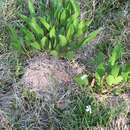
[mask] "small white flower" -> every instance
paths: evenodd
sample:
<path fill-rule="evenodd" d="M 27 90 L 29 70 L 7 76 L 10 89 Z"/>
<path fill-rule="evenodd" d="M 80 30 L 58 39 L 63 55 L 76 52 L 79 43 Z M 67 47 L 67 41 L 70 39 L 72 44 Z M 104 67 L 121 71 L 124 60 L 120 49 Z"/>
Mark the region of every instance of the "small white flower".
<path fill-rule="evenodd" d="M 86 107 L 85 111 L 90 113 L 91 115 L 92 111 L 91 106 L 89 105 L 87 106 Z"/>

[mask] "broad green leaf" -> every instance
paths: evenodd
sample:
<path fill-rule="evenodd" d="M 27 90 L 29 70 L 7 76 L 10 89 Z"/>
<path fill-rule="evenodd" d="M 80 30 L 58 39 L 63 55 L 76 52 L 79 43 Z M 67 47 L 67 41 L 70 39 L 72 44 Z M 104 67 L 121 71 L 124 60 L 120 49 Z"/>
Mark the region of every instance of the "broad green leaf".
<path fill-rule="evenodd" d="M 122 82 L 123 78 L 122 76 L 119 76 L 115 78 L 115 80 L 114 84 L 116 85 Z"/>
<path fill-rule="evenodd" d="M 31 44 L 31 45 L 34 49 L 41 50 L 41 48 L 38 42 L 34 42 L 32 43 Z"/>
<path fill-rule="evenodd" d="M 97 74 L 98 72 L 98 75 L 102 78 L 104 76 L 105 72 L 105 68 L 103 63 L 99 64 L 101 65 L 98 65 L 96 72 Z"/>
<path fill-rule="evenodd" d="M 49 33 L 50 37 L 51 38 L 52 38 L 56 37 L 56 31 L 54 26 L 53 26 Z"/>
<path fill-rule="evenodd" d="M 96 72 L 95 75 L 96 80 L 99 82 L 100 82 L 102 78 L 99 74 L 100 73 Z"/>
<path fill-rule="evenodd" d="M 81 23 L 78 24 L 77 35 L 78 36 L 80 36 L 85 32 L 83 31 L 85 27 L 85 22 L 83 20 L 79 22 Z"/>
<path fill-rule="evenodd" d="M 75 16 L 78 17 L 80 14 L 80 7 L 79 7 L 77 2 L 74 0 L 70 0 L 70 2 L 73 8 Z"/>
<path fill-rule="evenodd" d="M 35 15 L 35 11 L 33 1 L 32 0 L 28 0 L 28 5 L 29 11 L 32 17 L 33 16 Z"/>
<path fill-rule="evenodd" d="M 62 23 L 65 22 L 67 16 L 66 15 L 66 11 L 65 8 L 61 14 L 60 19 L 61 24 Z"/>
<path fill-rule="evenodd" d="M 72 24 L 74 28 L 78 28 L 79 20 L 78 18 L 77 18 L 73 15 L 71 16 L 67 19 L 67 24 L 66 28 L 68 29 Z"/>
<path fill-rule="evenodd" d="M 39 34 L 43 35 L 43 33 L 44 33 L 42 28 L 38 25 L 35 18 L 32 18 L 30 24 L 30 26 L 34 29 L 37 34 Z"/>
<path fill-rule="evenodd" d="M 119 43 L 118 45 L 116 45 L 112 52 L 112 55 L 110 56 L 109 61 L 112 67 L 114 65 L 119 58 L 121 58 L 121 57 L 123 50 L 123 49 Z"/>
<path fill-rule="evenodd" d="M 48 49 L 51 50 L 52 50 L 52 43 L 50 39 Z"/>
<path fill-rule="evenodd" d="M 109 75 L 106 79 L 106 83 L 107 81 L 108 85 L 113 86 L 111 85 L 116 85 L 122 82 L 123 78 L 122 76 L 115 77 L 111 75 Z"/>
<path fill-rule="evenodd" d="M 57 14 L 57 20 L 60 22 L 62 11 L 62 10 L 61 8 Z"/>
<path fill-rule="evenodd" d="M 105 74 L 105 68 L 103 63 L 99 64 L 101 65 L 98 65 L 95 75 L 96 81 L 97 79 L 97 83 L 99 83 L 99 85 L 102 79 Z"/>
<path fill-rule="evenodd" d="M 74 17 L 72 17 L 72 23 L 76 31 L 77 31 L 78 26 L 79 22 L 79 19 Z"/>
<path fill-rule="evenodd" d="M 70 2 L 66 5 L 65 9 L 66 7 L 66 12 L 67 16 L 71 16 L 73 10 Z"/>
<path fill-rule="evenodd" d="M 44 18 L 40 17 L 41 24 L 42 23 L 45 27 L 49 32 L 50 26 L 46 20 Z"/>
<path fill-rule="evenodd" d="M 102 29 L 98 29 L 98 30 L 91 32 L 85 39 L 84 41 L 83 39 L 82 46 L 83 46 L 93 41 L 97 36 L 101 30 Z"/>
<path fill-rule="evenodd" d="M 78 85 L 83 86 L 89 85 L 88 84 L 88 75 L 84 74 L 83 75 L 79 75 L 74 78 L 74 79 Z"/>
<path fill-rule="evenodd" d="M 107 84 L 111 86 L 114 84 L 115 80 L 113 76 L 111 75 L 109 75 L 106 79 Z"/>
<path fill-rule="evenodd" d="M 44 36 L 41 40 L 42 49 L 43 48 L 46 46 L 46 45 L 48 41 L 47 37 Z"/>
<path fill-rule="evenodd" d="M 120 67 L 119 65 L 114 65 L 113 67 L 112 65 L 111 75 L 114 75 L 112 76 L 117 77 L 119 75 Z"/>
<path fill-rule="evenodd" d="M 125 82 L 126 81 L 127 83 L 129 76 L 130 78 L 129 73 L 126 72 L 122 72 L 122 74 L 121 74 Z"/>
<path fill-rule="evenodd" d="M 67 32 L 67 36 L 66 37 L 69 42 L 71 40 L 74 33 L 74 28 L 72 24 L 71 24 L 68 29 Z"/>
<path fill-rule="evenodd" d="M 27 33 L 25 36 L 26 43 L 27 41 L 28 43 L 34 41 L 35 39 L 32 33 L 30 32 L 31 33 Z"/>
<path fill-rule="evenodd" d="M 63 35 L 59 35 L 59 42 L 62 47 L 66 46 L 67 44 L 67 40 L 65 36 Z"/>

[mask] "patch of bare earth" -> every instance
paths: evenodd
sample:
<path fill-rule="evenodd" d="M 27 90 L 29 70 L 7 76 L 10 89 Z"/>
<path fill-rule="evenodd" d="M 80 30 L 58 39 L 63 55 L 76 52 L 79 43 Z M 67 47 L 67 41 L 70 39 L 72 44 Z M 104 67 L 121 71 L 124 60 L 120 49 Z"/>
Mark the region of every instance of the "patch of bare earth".
<path fill-rule="evenodd" d="M 22 78 L 21 83 L 24 87 L 28 88 L 33 91 L 34 91 L 39 94 L 45 95 L 49 95 L 53 96 L 49 99 L 52 100 L 56 99 L 62 103 L 65 96 L 66 98 L 66 94 L 70 93 L 71 89 L 73 89 L 73 77 L 78 74 L 83 72 L 83 68 L 78 66 L 77 64 L 73 64 L 73 65 L 67 61 L 63 60 L 59 60 L 44 54 L 42 54 L 38 56 L 33 58 L 29 61 L 28 60 L 28 64 L 25 69 L 25 72 Z M 60 103 L 59 106 L 61 105 Z"/>

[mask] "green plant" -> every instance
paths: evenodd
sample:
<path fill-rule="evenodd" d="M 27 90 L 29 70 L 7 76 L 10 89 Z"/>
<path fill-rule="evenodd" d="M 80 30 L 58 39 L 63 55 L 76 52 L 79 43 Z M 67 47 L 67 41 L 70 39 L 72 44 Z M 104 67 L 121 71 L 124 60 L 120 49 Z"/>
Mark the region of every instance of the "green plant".
<path fill-rule="evenodd" d="M 84 74 L 82 74 L 75 76 L 74 79 L 77 84 L 82 87 L 83 86 L 84 86 L 88 85 L 88 75 Z"/>
<path fill-rule="evenodd" d="M 68 0 L 64 1 L 58 0 L 53 1 L 53 0 L 50 1 L 50 6 L 46 7 L 45 6 L 45 2 L 43 3 L 42 8 L 43 12 L 42 15 L 38 15 L 36 11 L 33 3 L 32 0 L 29 0 L 28 4 L 29 12 L 29 16 L 22 15 L 24 14 L 19 14 L 20 18 L 23 20 L 23 25 L 19 28 L 19 32 L 17 28 L 8 27 L 10 28 L 12 43 L 11 41 L 11 46 L 19 52 L 27 52 L 31 50 L 46 51 L 55 56 L 71 58 L 73 57 L 76 50 L 81 47 L 90 42 L 96 37 L 100 30 L 100 29 L 97 30 L 90 33 L 86 36 L 86 32 L 88 31 L 88 28 L 91 23 L 91 20 L 82 20 L 79 18 L 80 14 L 80 10 L 76 0 Z"/>
<path fill-rule="evenodd" d="M 106 61 L 108 62 L 105 62 L 104 55 L 102 52 L 99 53 L 96 59 L 97 68 L 96 71 L 95 76 L 97 83 L 100 87 L 103 87 L 104 81 L 104 79 L 109 86 L 116 85 L 124 81 L 125 82 L 129 81 L 130 75 L 129 76 L 130 72 L 129 66 L 130 68 L 130 64 L 129 62 L 125 64 L 122 64 L 119 62 L 122 56 L 123 52 L 123 47 L 119 44 L 117 44 L 113 49 L 111 55 L 110 55 L 108 60 Z"/>
<path fill-rule="evenodd" d="M 89 130 L 94 128 L 92 127 L 103 126 L 108 126 L 108 125 L 112 120 L 113 119 L 119 114 L 122 110 L 123 105 L 121 106 L 111 107 L 102 103 L 92 96 L 92 93 L 91 96 L 87 93 L 87 94 L 83 92 L 77 95 L 74 96 L 73 99 L 70 99 L 73 101 L 71 105 L 70 104 L 70 109 L 66 112 L 62 112 L 63 116 L 61 116 L 63 121 L 63 123 L 67 129 L 72 130 L 82 130 L 84 129 Z M 119 108 L 120 107 L 120 111 Z"/>

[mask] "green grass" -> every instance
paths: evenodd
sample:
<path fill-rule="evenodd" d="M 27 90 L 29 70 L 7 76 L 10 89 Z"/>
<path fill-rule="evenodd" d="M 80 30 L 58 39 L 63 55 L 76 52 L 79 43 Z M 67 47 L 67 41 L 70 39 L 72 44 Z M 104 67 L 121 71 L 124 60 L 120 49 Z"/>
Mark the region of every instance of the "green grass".
<path fill-rule="evenodd" d="M 95 125 L 95 127 L 99 125 L 100 126 L 108 126 L 108 125 L 112 120 L 113 119 L 120 113 L 117 109 L 119 108 L 113 108 L 109 107 L 109 106 L 97 101 L 93 96 L 88 96 L 88 94 L 83 94 L 83 93 L 80 95 L 75 95 L 77 96 L 72 98 L 75 98 L 72 100 L 73 104 L 72 104 L 69 112 L 64 115 L 63 114 L 64 119 L 64 123 L 66 122 L 67 129 L 72 130 L 92 129 Z M 91 108 L 91 111 L 88 111 L 87 113 L 86 108 L 88 106 L 92 107 Z"/>
<path fill-rule="evenodd" d="M 96 100 L 90 93 L 86 93 L 82 91 L 78 94 L 74 93 L 70 96 L 71 102 L 67 108 L 62 110 L 58 108 L 55 105 L 57 104 L 52 105 L 45 102 L 43 98 L 38 97 L 35 93 L 28 91 L 30 90 L 23 89 L 22 91 L 22 95 L 18 97 L 17 98 L 12 104 L 12 111 L 13 115 L 10 115 L 10 119 L 15 129 L 23 130 L 27 129 L 30 130 L 34 129 L 34 126 L 37 126 L 36 130 L 41 129 L 45 130 L 44 129 L 48 130 L 52 129 L 63 130 L 77 130 L 92 129 L 93 127 L 100 126 L 104 127 L 109 125 L 112 121 L 112 119 L 116 118 L 123 110 L 126 106 L 123 104 L 118 105 L 115 107 L 111 107 L 106 104 L 102 103 L 101 102 Z M 86 111 L 86 109 L 87 105 L 88 106 L 92 107 L 90 111 Z"/>

